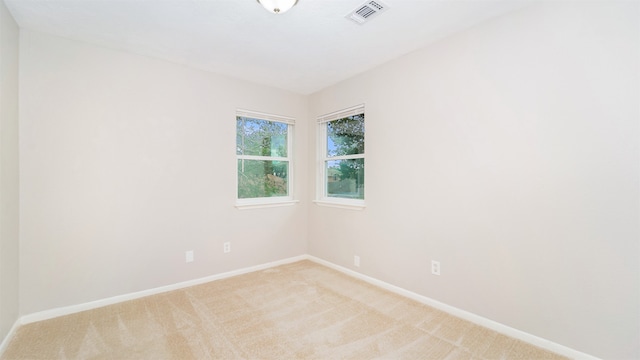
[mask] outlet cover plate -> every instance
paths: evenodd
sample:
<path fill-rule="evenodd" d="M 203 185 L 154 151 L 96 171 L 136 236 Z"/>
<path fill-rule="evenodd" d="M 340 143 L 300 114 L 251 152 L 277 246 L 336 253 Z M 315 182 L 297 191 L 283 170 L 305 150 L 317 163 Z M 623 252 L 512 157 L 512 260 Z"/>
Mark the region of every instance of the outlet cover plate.
<path fill-rule="evenodd" d="M 434 275 L 441 275 L 440 270 L 441 270 L 439 261 L 432 260 L 431 263 L 431 273 Z"/>

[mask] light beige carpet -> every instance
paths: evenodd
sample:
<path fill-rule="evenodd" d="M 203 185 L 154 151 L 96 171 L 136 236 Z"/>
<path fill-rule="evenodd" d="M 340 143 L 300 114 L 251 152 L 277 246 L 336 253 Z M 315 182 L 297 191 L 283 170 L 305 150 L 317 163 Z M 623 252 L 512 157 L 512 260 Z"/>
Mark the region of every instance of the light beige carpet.
<path fill-rule="evenodd" d="M 558 355 L 497 333 L 371 285 L 310 261 L 302 261 L 266 270 L 66 316 L 21 326 L 7 348 L 1 359 L 295 359 L 347 359 L 565 359 Z"/>

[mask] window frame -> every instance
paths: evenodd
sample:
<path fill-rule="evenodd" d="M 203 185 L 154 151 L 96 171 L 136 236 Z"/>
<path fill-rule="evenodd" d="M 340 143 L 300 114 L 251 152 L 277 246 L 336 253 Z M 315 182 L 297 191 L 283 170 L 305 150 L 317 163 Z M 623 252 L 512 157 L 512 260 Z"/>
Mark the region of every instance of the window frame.
<path fill-rule="evenodd" d="M 316 189 L 316 200 L 313 202 L 321 206 L 326 206 L 358 210 L 363 210 L 366 206 L 366 186 L 363 192 L 363 199 L 358 199 L 335 197 L 328 196 L 328 186 L 327 161 L 338 160 L 345 160 L 362 159 L 366 164 L 366 125 L 365 128 L 365 148 L 363 153 L 359 154 L 332 156 L 328 156 L 328 139 L 327 126 L 330 122 L 356 115 L 365 114 L 365 105 L 361 104 L 356 106 L 320 116 L 317 119 L 317 168 Z M 366 180 L 366 165 L 364 171 L 364 177 Z"/>
<path fill-rule="evenodd" d="M 272 122 L 282 123 L 287 125 L 287 157 L 251 155 L 241 155 L 236 152 L 235 163 L 236 174 L 235 179 L 235 208 L 244 209 L 280 206 L 292 205 L 298 202 L 294 198 L 293 194 L 294 188 L 294 157 L 293 155 L 295 118 L 241 109 L 237 109 L 235 118 L 236 124 L 235 138 L 237 147 L 237 138 L 238 134 L 237 127 L 238 118 L 241 117 Z M 260 197 L 252 198 L 238 198 L 239 181 L 238 172 L 238 160 L 280 161 L 288 162 L 287 179 L 287 196 Z"/>

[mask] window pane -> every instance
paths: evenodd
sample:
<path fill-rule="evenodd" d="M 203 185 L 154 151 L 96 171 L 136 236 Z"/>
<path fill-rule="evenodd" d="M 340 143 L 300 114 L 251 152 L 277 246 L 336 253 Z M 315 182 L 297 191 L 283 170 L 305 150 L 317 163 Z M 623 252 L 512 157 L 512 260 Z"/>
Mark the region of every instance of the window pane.
<path fill-rule="evenodd" d="M 351 159 L 349 160 L 334 160 L 326 161 L 327 187 L 327 197 L 333 197 L 355 199 L 364 199 L 364 159 Z"/>
<path fill-rule="evenodd" d="M 237 155 L 267 156 L 280 157 L 287 157 L 287 137 L 288 125 L 284 123 L 274 122 L 265 120 L 242 117 L 237 117 Z"/>
<path fill-rule="evenodd" d="M 238 159 L 238 199 L 266 197 L 283 196 L 288 196 L 288 169 L 289 165 L 288 161 L 249 160 Z"/>
<path fill-rule="evenodd" d="M 349 117 L 332 121 L 327 123 L 327 157 L 346 155 L 359 154 L 364 154 L 364 114 L 360 114 Z"/>

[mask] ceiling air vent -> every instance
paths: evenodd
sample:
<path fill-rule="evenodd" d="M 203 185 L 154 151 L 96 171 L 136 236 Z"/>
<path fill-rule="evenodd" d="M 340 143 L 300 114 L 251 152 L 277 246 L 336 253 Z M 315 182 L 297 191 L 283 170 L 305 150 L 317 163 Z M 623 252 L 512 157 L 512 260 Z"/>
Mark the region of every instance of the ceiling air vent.
<path fill-rule="evenodd" d="M 379 14 L 387 10 L 388 6 L 380 1 L 371 0 L 366 2 L 347 15 L 346 18 L 347 18 L 359 24 L 363 24 L 367 21 Z"/>

